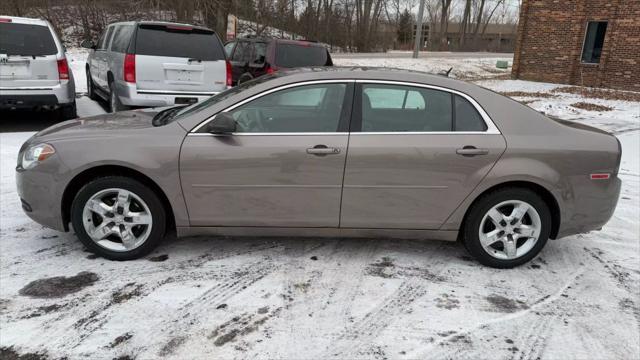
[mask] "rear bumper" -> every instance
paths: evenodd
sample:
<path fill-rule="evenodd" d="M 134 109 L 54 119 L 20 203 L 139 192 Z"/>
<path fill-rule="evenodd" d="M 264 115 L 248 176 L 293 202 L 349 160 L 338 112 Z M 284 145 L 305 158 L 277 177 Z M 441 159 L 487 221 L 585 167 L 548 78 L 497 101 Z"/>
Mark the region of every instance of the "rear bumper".
<path fill-rule="evenodd" d="M 128 106 L 158 107 L 165 106 L 171 106 L 176 104 L 176 98 L 190 98 L 195 99 L 199 102 L 204 100 L 219 92 L 209 92 L 205 93 L 199 92 L 190 92 L 186 91 L 182 92 L 174 92 L 156 91 L 150 90 L 146 91 L 137 89 L 136 85 L 125 83 L 116 83 L 116 91 L 121 103 Z"/>
<path fill-rule="evenodd" d="M 52 87 L 36 87 L 22 88 L 0 87 L 0 109 L 17 109 L 46 108 L 54 108 L 67 105 L 71 105 L 75 100 L 75 89 L 72 82 L 68 81 Z"/>
<path fill-rule="evenodd" d="M 562 219 L 557 238 L 578 234 L 601 229 L 612 217 L 617 205 L 621 188 L 621 181 L 618 177 L 614 177 L 608 180 L 596 181 L 583 179 L 574 182 L 574 189 L 579 196 L 575 196 L 571 202 L 569 211 L 563 215 L 568 218 Z"/>

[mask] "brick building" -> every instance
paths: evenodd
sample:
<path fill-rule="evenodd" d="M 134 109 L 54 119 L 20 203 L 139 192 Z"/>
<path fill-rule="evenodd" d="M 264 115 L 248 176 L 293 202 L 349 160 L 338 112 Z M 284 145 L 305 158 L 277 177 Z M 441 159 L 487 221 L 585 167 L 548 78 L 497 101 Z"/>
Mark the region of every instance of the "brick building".
<path fill-rule="evenodd" d="M 522 0 L 512 72 L 513 77 L 520 79 L 640 91 L 640 0 Z"/>

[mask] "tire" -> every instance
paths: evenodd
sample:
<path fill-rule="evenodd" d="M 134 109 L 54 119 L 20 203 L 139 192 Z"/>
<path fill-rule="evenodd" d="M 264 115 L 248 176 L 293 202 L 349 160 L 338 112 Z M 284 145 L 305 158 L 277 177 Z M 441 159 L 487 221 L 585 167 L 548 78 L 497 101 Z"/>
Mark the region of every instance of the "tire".
<path fill-rule="evenodd" d="M 544 247 L 550 235 L 552 218 L 549 208 L 543 199 L 533 191 L 523 188 L 505 188 L 488 193 L 477 200 L 470 209 L 463 225 L 463 239 L 465 247 L 471 255 L 484 265 L 496 268 L 512 268 L 523 264 L 534 258 Z M 513 212 L 516 207 L 520 210 L 527 209 L 523 216 Z M 500 219 L 498 226 L 493 219 Z M 484 247 L 481 236 L 484 240 Z"/>
<path fill-rule="evenodd" d="M 109 85 L 109 112 L 112 113 L 128 110 L 128 107 L 122 104 L 116 94 L 115 90 L 115 86 L 113 82 L 110 82 Z"/>
<path fill-rule="evenodd" d="M 87 94 L 90 99 L 93 100 L 99 100 L 99 96 L 96 94 L 94 85 L 92 79 L 91 74 L 89 69 L 86 69 L 87 90 Z"/>
<path fill-rule="evenodd" d="M 110 260 L 128 260 L 140 258 L 154 249 L 164 238 L 166 227 L 166 212 L 158 196 L 147 186 L 131 178 L 119 176 L 109 176 L 93 180 L 82 187 L 74 198 L 71 209 L 71 222 L 78 238 L 90 251 Z M 129 241 L 125 242 L 122 236 L 129 237 Z M 129 206 L 129 213 L 123 208 Z M 119 195 L 124 195 L 121 199 L 117 201 Z M 95 204 L 99 204 L 89 207 L 89 203 Z M 126 214 L 137 214 L 127 217 Z M 95 241 L 93 237 L 102 239 Z M 89 232 L 96 234 L 92 237 Z"/>
<path fill-rule="evenodd" d="M 245 82 L 249 81 L 253 79 L 253 77 L 251 74 L 247 73 L 246 73 L 242 75 L 241 75 L 237 82 L 237 85 L 239 85 Z"/>
<path fill-rule="evenodd" d="M 75 99 L 71 105 L 64 106 L 59 110 L 60 112 L 60 117 L 62 121 L 69 120 L 77 118 L 77 109 Z"/>

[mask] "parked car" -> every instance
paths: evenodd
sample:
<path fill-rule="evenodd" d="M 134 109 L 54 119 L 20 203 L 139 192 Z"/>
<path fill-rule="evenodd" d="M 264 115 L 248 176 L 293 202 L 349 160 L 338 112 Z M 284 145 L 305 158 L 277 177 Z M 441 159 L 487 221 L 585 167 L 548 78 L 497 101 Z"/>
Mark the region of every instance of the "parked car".
<path fill-rule="evenodd" d="M 482 264 L 503 268 L 517 266 L 535 257 L 548 240 L 602 228 L 612 215 L 618 200 L 621 183 L 617 176 L 621 159 L 621 145 L 613 135 L 585 125 L 553 120 L 524 105 L 486 89 L 450 78 L 413 72 L 367 69 L 322 68 L 283 72 L 263 76 L 191 106 L 133 111 L 67 122 L 53 126 L 33 136 L 21 147 L 17 172 L 18 193 L 27 214 L 40 224 L 66 232 L 72 227 L 86 248 L 106 258 L 121 260 L 137 258 L 151 251 L 171 227 L 181 236 L 201 234 L 325 236 L 406 237 L 461 241 Z"/>
<path fill-rule="evenodd" d="M 73 74 L 69 67 L 65 54 L 65 48 L 49 22 L 41 19 L 6 16 L 0 16 L 0 109 L 57 110 L 62 119 L 71 119 L 76 117 L 75 88 Z"/>
<path fill-rule="evenodd" d="M 333 66 L 331 57 L 327 49 L 322 45 L 316 42 L 308 41 L 277 39 L 255 38 L 250 37 L 233 40 L 225 44 L 225 51 L 230 61 L 232 68 L 233 85 L 237 85 L 265 74 L 274 72 L 279 69 L 288 69 L 300 67 L 323 66 Z"/>
<path fill-rule="evenodd" d="M 81 46 L 92 49 L 87 61 L 86 72 L 88 95 L 93 99 L 100 97 L 108 100 L 111 112 L 121 111 L 133 106 L 144 107 L 166 106 L 177 104 L 192 104 L 224 90 L 231 85 L 230 65 L 226 61 L 222 42 L 214 31 L 203 27 L 176 23 L 139 21 L 114 23 L 107 27 L 96 44 L 91 41 L 84 41 Z"/>

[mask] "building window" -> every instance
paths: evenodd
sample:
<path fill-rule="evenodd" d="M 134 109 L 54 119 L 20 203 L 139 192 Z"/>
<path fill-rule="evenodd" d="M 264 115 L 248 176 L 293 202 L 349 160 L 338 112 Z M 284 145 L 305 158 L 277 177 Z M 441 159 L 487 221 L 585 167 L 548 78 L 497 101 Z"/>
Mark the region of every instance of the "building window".
<path fill-rule="evenodd" d="M 588 23 L 585 36 L 581 60 L 584 63 L 599 63 L 603 47 L 607 25 L 607 22 L 603 21 L 593 21 Z"/>

